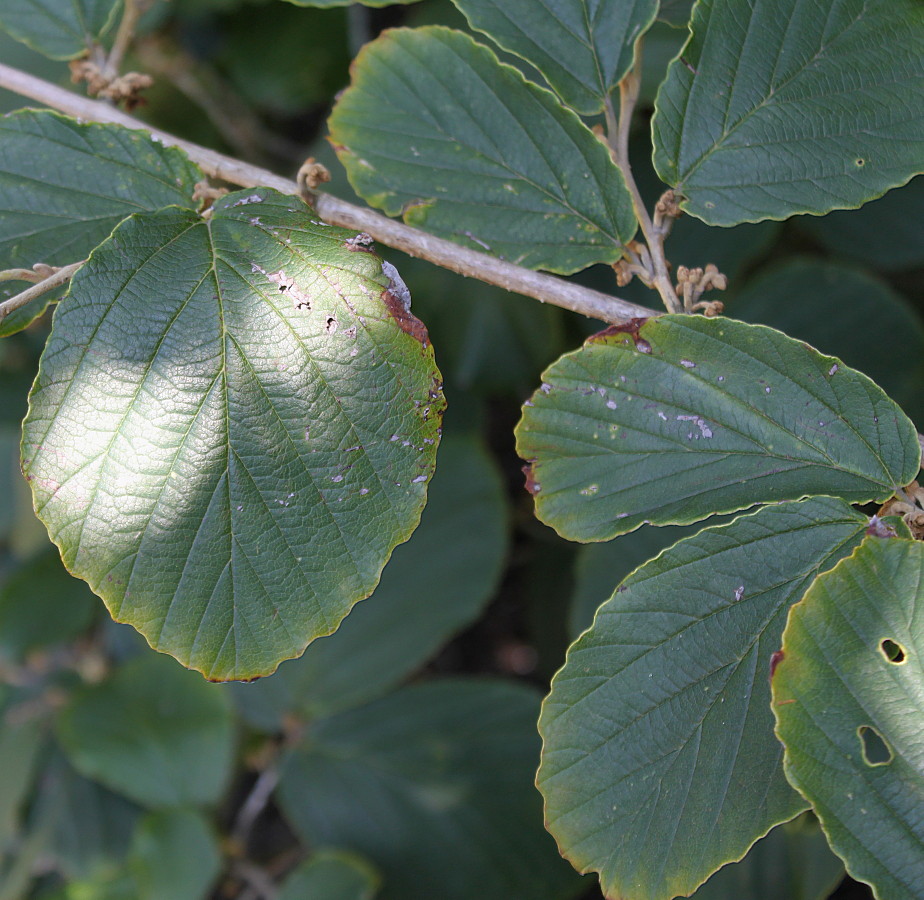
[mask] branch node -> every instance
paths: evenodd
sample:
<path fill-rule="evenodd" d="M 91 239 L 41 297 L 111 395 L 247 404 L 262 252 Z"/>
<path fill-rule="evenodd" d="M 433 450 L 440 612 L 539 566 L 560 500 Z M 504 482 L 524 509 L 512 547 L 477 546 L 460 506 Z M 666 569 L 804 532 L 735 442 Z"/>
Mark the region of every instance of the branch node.
<path fill-rule="evenodd" d="M 130 111 L 144 102 L 139 93 L 153 84 L 151 76 L 136 72 L 129 72 L 121 76 L 107 73 L 103 67 L 91 59 L 85 57 L 70 61 L 71 81 L 76 84 L 86 82 L 88 95 L 112 101 L 117 104 L 124 101 L 126 109 Z"/>

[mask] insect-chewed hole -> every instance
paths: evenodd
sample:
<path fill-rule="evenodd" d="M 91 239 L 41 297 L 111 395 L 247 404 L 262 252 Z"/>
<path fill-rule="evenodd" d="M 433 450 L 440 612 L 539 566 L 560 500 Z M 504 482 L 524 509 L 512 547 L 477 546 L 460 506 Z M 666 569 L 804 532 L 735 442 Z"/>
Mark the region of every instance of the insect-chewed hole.
<path fill-rule="evenodd" d="M 903 647 L 896 642 L 890 639 L 883 639 L 880 645 L 880 649 L 888 661 L 894 664 L 900 664 L 906 661 L 907 655 Z"/>
<path fill-rule="evenodd" d="M 892 762 L 893 753 L 889 745 L 878 731 L 873 726 L 866 725 L 858 727 L 857 731 L 860 741 L 863 758 L 867 765 L 873 767 L 886 765 Z"/>
<path fill-rule="evenodd" d="M 855 164 L 859 169 L 859 167 L 863 167 L 865 164 L 866 160 L 862 158 L 858 158 L 855 160 Z"/>

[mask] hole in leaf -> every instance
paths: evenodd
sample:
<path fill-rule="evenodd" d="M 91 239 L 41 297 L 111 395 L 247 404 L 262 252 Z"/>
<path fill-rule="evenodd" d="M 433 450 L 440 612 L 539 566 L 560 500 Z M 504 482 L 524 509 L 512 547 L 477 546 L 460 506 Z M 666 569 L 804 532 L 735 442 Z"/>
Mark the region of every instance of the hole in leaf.
<path fill-rule="evenodd" d="M 865 164 L 865 159 L 861 158 L 857 158 L 855 161 L 856 166 L 859 167 L 863 167 Z"/>
<path fill-rule="evenodd" d="M 863 725 L 857 731 L 860 740 L 863 758 L 867 765 L 874 767 L 889 764 L 893 758 L 892 750 L 878 731 L 872 726 Z"/>
<path fill-rule="evenodd" d="M 900 664 L 906 661 L 906 653 L 903 647 L 896 642 L 889 639 L 885 639 L 880 643 L 880 648 L 882 652 L 889 661 L 894 664 Z"/>

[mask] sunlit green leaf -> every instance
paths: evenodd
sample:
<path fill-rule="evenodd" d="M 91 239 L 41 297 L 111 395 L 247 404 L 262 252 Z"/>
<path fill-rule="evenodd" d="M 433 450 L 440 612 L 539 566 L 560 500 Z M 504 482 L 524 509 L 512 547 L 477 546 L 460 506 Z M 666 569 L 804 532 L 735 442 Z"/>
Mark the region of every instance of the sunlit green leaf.
<path fill-rule="evenodd" d="M 282 886 L 277 900 L 374 900 L 380 881 L 380 875 L 367 861 L 353 853 L 342 851 L 327 850 L 316 853 L 289 876 Z"/>
<path fill-rule="evenodd" d="M 773 709 L 777 718 L 777 733 L 786 746 L 786 776 L 814 806 L 833 849 L 844 859 L 851 876 L 871 884 L 879 900 L 902 900 L 919 895 L 924 879 L 924 746 L 920 724 L 924 718 L 924 592 L 924 545 L 917 541 L 870 536 L 857 551 L 815 582 L 792 611 L 783 637 L 783 656 L 773 676 Z"/>
<path fill-rule="evenodd" d="M 284 663 L 273 677 L 234 687 L 234 696 L 248 722 L 268 730 L 280 730 L 286 714 L 312 718 L 354 706 L 386 693 L 427 660 L 454 633 L 475 619 L 495 588 L 507 550 L 506 511 L 500 476 L 479 440 L 469 436 L 443 438 L 427 507 L 417 530 L 406 545 L 397 548 L 373 596 L 355 608 L 334 635 L 315 641 L 300 659 Z"/>
<path fill-rule="evenodd" d="M 122 4 L 117 0 L 69 0 L 65 3 L 42 0 L 5 0 L 0 6 L 0 28 L 34 49 L 53 59 L 70 59 L 85 53 L 108 28 Z"/>
<path fill-rule="evenodd" d="M 390 215 L 402 215 L 407 223 L 531 268 L 571 273 L 597 262 L 613 262 L 621 256 L 621 243 L 632 238 L 637 228 L 627 188 L 607 150 L 574 113 L 561 106 L 549 92 L 526 81 L 518 71 L 499 62 L 493 52 L 460 32 L 438 27 L 390 30 L 363 49 L 353 65 L 353 84 L 338 101 L 330 120 L 331 138 L 358 194 Z"/>
<path fill-rule="evenodd" d="M 131 623 L 155 646 L 217 681 L 272 673 L 281 660 L 299 655 L 312 639 L 333 632 L 354 603 L 371 593 L 394 546 L 408 538 L 419 520 L 436 450 L 443 399 L 424 326 L 403 308 L 401 288 L 353 233 L 315 223 L 301 202 L 268 189 L 227 195 L 207 219 L 177 208 L 131 218 L 97 251 L 72 282 L 68 300 L 58 309 L 24 428 L 24 466 L 39 512 L 70 571 L 90 582 L 117 620 Z"/>
<path fill-rule="evenodd" d="M 916 0 L 777 0 L 773 3 L 743 3 L 738 0 L 701 0 L 695 5 L 690 39 L 659 92 L 653 128 L 656 166 L 661 177 L 685 197 L 684 209 L 711 224 L 726 225 L 855 207 L 906 181 L 920 170 L 924 99 L 924 7 Z"/>
<path fill-rule="evenodd" d="M 623 900 L 666 900 L 690 893 L 721 865 L 741 858 L 756 839 L 808 806 L 786 783 L 782 769 L 782 746 L 774 739 L 769 684 L 771 657 L 778 647 L 789 606 L 800 598 L 817 573 L 829 568 L 861 541 L 869 521 L 838 499 L 819 498 L 771 507 L 681 541 L 633 573 L 597 613 L 593 626 L 570 648 L 565 666 L 555 677 L 539 722 L 545 745 L 537 783 L 546 800 L 546 824 L 578 871 L 599 871 L 605 895 Z"/>
<path fill-rule="evenodd" d="M 653 22 L 658 9 L 658 0 L 559 0 L 553 3 L 538 3 L 533 0 L 452 0 L 466 16 L 471 26 L 489 36 L 502 47 L 534 65 L 568 106 L 583 114 L 600 113 L 614 88 L 632 66 L 635 41 Z"/>
<path fill-rule="evenodd" d="M 149 653 L 118 668 L 106 681 L 77 693 L 61 713 L 57 731 L 70 761 L 81 773 L 146 806 L 157 808 L 216 802 L 225 787 L 230 772 L 234 740 L 230 708 L 222 692 L 168 658 Z"/>
<path fill-rule="evenodd" d="M 606 540 L 646 523 L 684 524 L 761 503 L 829 493 L 858 503 L 884 499 L 917 476 L 921 453 L 915 428 L 895 403 L 867 377 L 772 329 L 719 318 L 665 316 L 614 326 L 589 339 L 582 349 L 562 357 L 544 373 L 542 386 L 527 403 L 517 430 L 518 452 L 528 463 L 527 486 L 535 496 L 537 516 L 568 539 L 584 541 Z"/>
<path fill-rule="evenodd" d="M 539 743 L 535 728 L 539 697 L 530 689 L 494 680 L 446 681 L 408 687 L 372 704 L 315 723 L 284 766 L 278 795 L 285 813 L 301 837 L 311 845 L 347 846 L 367 857 L 383 873 L 382 900 L 546 900 L 575 896 L 582 884 L 555 850 L 554 842 L 542 828 L 540 799 L 532 783 Z"/>

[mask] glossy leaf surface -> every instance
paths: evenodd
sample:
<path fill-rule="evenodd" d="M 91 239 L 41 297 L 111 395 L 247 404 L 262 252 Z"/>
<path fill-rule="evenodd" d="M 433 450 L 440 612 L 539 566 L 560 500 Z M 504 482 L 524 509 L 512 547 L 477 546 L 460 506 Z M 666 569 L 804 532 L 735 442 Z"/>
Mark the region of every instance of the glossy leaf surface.
<path fill-rule="evenodd" d="M 327 850 L 316 853 L 287 877 L 276 900 L 374 900 L 381 879 L 376 870 L 365 860 L 355 854 L 343 851 Z"/>
<path fill-rule="evenodd" d="M 145 133 L 114 125 L 84 124 L 49 111 L 22 110 L 0 118 L 0 268 L 31 268 L 36 262 L 62 266 L 85 258 L 121 220 L 133 213 L 174 205 L 195 208 L 191 193 L 202 172 L 179 150 L 162 146 Z M 15 281 L 16 293 L 29 285 Z M 9 284 L 0 282 L 0 299 Z"/>
<path fill-rule="evenodd" d="M 895 404 L 867 377 L 774 330 L 724 319 L 693 316 L 664 316 L 609 329 L 589 339 L 582 348 L 557 360 L 543 375 L 543 385 L 526 405 L 517 430 L 517 453 L 530 463 L 527 485 L 535 496 L 537 516 L 567 538 L 582 541 L 607 540 L 643 524 L 684 524 L 761 503 L 829 493 L 858 503 L 884 499 L 916 477 L 921 459 L 915 427 Z"/>
<path fill-rule="evenodd" d="M 152 645 L 218 681 L 271 673 L 281 660 L 300 654 L 312 639 L 332 632 L 354 603 L 371 593 L 394 546 L 407 539 L 419 520 L 433 466 L 443 402 L 438 371 L 423 326 L 405 310 L 378 258 L 354 240 L 355 233 L 316 224 L 300 202 L 268 190 L 227 195 L 208 220 L 176 208 L 129 219 L 81 270 L 55 318 L 24 428 L 24 466 L 40 514 L 71 572 L 87 580 L 117 619 L 134 625 Z"/>
<path fill-rule="evenodd" d="M 45 0 L 6 0 L 0 7 L 0 28 L 34 49 L 54 59 L 71 59 L 85 53 L 107 29 L 121 5 L 117 0 L 71 0 L 65 3 L 50 3 Z"/>
<path fill-rule="evenodd" d="M 230 773 L 234 744 L 233 724 L 230 708 L 221 692 L 167 658 L 148 653 L 118 668 L 107 680 L 76 695 L 60 715 L 57 731 L 71 763 L 83 774 L 144 805 L 157 808 L 214 803 L 219 799 Z"/>
<path fill-rule="evenodd" d="M 838 499 L 819 498 L 767 508 L 683 540 L 630 575 L 598 612 L 593 625 L 570 649 L 564 668 L 557 674 L 539 720 L 544 750 L 537 783 L 546 800 L 546 822 L 562 850 L 579 871 L 598 871 L 606 896 L 626 900 L 665 900 L 690 893 L 723 864 L 742 858 L 756 839 L 808 806 L 788 785 L 782 771 L 782 747 L 774 737 L 769 681 L 772 654 L 778 649 L 789 606 L 800 598 L 817 573 L 829 568 L 861 541 L 869 521 Z"/>
<path fill-rule="evenodd" d="M 356 191 L 372 205 L 415 226 L 527 267 L 569 274 L 597 262 L 612 262 L 619 258 L 621 244 L 634 236 L 636 223 L 624 180 L 602 144 L 573 112 L 563 108 L 549 92 L 525 80 L 517 70 L 500 63 L 492 51 L 460 32 L 438 27 L 390 30 L 363 49 L 354 63 L 352 86 L 341 96 L 330 119 L 331 139 Z"/>
<path fill-rule="evenodd" d="M 534 65 L 568 106 L 580 113 L 590 115 L 601 112 L 607 98 L 632 65 L 635 40 L 652 24 L 658 10 L 658 0 L 559 0 L 549 3 L 532 0 L 453 0 L 473 28 L 489 36 L 502 47 Z"/>
<path fill-rule="evenodd" d="M 386 693 L 433 655 L 451 635 L 476 619 L 496 586 L 507 551 L 506 507 L 500 476 L 480 441 L 471 436 L 443 437 L 427 506 L 417 529 L 407 544 L 397 548 L 372 597 L 355 608 L 335 633 L 312 643 L 301 658 L 284 663 L 272 678 L 233 686 L 235 699 L 248 723 L 270 731 L 282 730 L 285 715 L 310 719 L 361 704 Z"/>
<path fill-rule="evenodd" d="M 773 677 L 773 709 L 777 718 L 777 733 L 786 746 L 786 776 L 814 806 L 833 849 L 844 859 L 851 875 L 872 885 L 879 900 L 905 900 L 918 894 L 924 881 L 924 746 L 920 724 L 924 717 L 924 592 L 924 545 L 917 541 L 870 537 L 848 558 L 815 582 L 791 613 L 783 638 L 783 656 Z"/>
<path fill-rule="evenodd" d="M 711 224 L 727 225 L 856 207 L 905 182 L 920 170 L 924 122 L 924 53 L 924 7 L 916 0 L 779 0 L 773 3 L 743 3 L 738 0 L 703 0 L 695 6 L 690 39 L 659 92 L 653 128 L 656 166 L 661 178 L 685 196 L 684 209 Z"/>
<path fill-rule="evenodd" d="M 472 900 L 547 900 L 575 896 L 582 883 L 557 853 L 552 839 L 542 828 L 540 801 L 532 782 L 539 742 L 534 730 L 539 698 L 532 690 L 494 680 L 446 681 L 408 687 L 368 706 L 315 722 L 284 768 L 278 795 L 284 811 L 300 836 L 311 845 L 348 846 L 367 857 L 383 874 L 382 900 Z"/>

